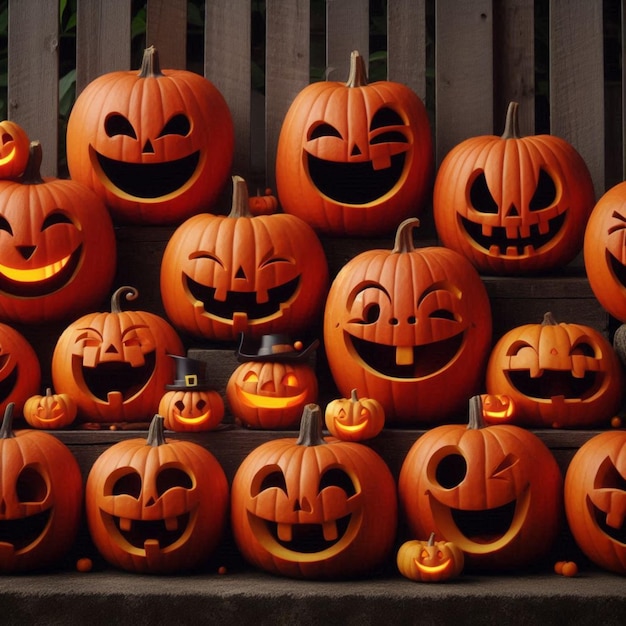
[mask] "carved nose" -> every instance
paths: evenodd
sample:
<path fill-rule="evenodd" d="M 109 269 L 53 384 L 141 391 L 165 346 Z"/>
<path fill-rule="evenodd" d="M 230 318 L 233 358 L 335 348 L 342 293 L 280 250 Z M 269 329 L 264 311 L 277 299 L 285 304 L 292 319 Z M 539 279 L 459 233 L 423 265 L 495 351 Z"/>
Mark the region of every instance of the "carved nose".
<path fill-rule="evenodd" d="M 22 256 L 25 260 L 29 260 L 33 254 L 36 248 L 36 246 L 17 246 L 17 250 Z"/>
<path fill-rule="evenodd" d="M 362 154 L 361 150 L 359 149 L 358 145 L 355 144 L 352 149 L 351 154 L 351 156 L 358 156 Z"/>
<path fill-rule="evenodd" d="M 154 153 L 154 150 L 150 140 L 147 140 L 143 147 L 143 153 Z"/>
<path fill-rule="evenodd" d="M 294 511 L 301 511 L 310 512 L 311 510 L 311 506 L 307 498 L 305 497 L 304 497 L 300 500 L 296 500 L 294 507 Z"/>

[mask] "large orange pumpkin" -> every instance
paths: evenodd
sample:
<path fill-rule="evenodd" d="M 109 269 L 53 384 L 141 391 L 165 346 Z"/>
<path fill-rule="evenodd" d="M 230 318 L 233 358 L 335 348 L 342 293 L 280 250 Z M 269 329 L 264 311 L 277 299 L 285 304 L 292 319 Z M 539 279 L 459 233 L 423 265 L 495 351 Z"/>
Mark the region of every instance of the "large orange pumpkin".
<path fill-rule="evenodd" d="M 279 138 L 276 159 L 276 176 L 278 195 L 284 211 L 299 216 L 319 231 L 333 235 L 348 236 L 378 235 L 393 231 L 404 218 L 421 213 L 430 190 L 433 166 L 432 139 L 428 117 L 423 103 L 413 91 L 401 83 L 383 80 L 368 85 L 363 57 L 355 50 L 351 56 L 351 70 L 347 83 L 328 81 L 315 82 L 303 89 L 292 103 L 284 119 Z"/>
<path fill-rule="evenodd" d="M 84 185 L 76 181 L 50 177 L 42 178 L 40 174 L 42 151 L 39 142 L 33 142 L 28 167 L 21 178 L 14 181 L 0 180 L 0 319 L 20 323 L 37 324 L 69 318 L 81 314 L 99 304 L 109 291 L 116 268 L 116 240 L 110 217 L 100 198 Z"/>
<path fill-rule="evenodd" d="M 433 198 L 433 211 L 437 232 L 443 244 L 465 255 L 483 274 L 518 274 L 547 270 L 567 264 L 581 250 L 586 223 L 595 201 L 592 179 L 585 162 L 571 144 L 553 135 L 520 136 L 517 115 L 518 103 L 510 103 L 505 130 L 501 137 L 489 135 L 470 138 L 455 146 L 442 161 L 436 177 Z"/>
<path fill-rule="evenodd" d="M 347 398 L 355 388 L 360 396 L 375 398 L 382 404 L 388 423 L 410 424 L 451 421 L 460 416 L 469 398 L 480 387 L 491 341 L 491 310 L 486 290 L 475 268 L 460 253 L 441 247 L 416 248 L 411 235 L 419 220 L 410 217 L 399 226 L 393 250 L 369 250 L 358 255 L 345 264 L 331 285 L 324 315 L 324 341 L 329 366 L 340 392 Z"/>
<path fill-rule="evenodd" d="M 30 141 L 26 132 L 20 125 L 15 122 L 8 120 L 0 121 L 0 179 L 10 179 L 19 177 L 25 170 L 29 157 L 29 151 Z"/>
<path fill-rule="evenodd" d="M 232 210 L 228 216 L 205 213 L 190 218 L 177 228 L 167 244 L 161 263 L 161 294 L 166 313 L 175 326 L 194 336 L 223 341 L 236 341 L 242 333 L 257 339 L 267 333 L 286 333 L 296 336 L 309 331 L 319 318 L 328 286 L 328 268 L 324 250 L 313 229 L 297 216 L 281 214 L 253 216 L 249 211 L 247 185 L 241 177 L 233 176 Z"/>
<path fill-rule="evenodd" d="M 164 224 L 181 223 L 185 218 L 211 207 L 229 176 L 234 148 L 234 135 L 232 119 L 226 102 L 216 87 L 202 76 L 187 70 L 160 70 L 156 48 L 145 49 L 141 71 L 116 71 L 104 74 L 91 82 L 78 97 L 69 118 L 67 132 L 67 159 L 71 177 L 86 184 L 104 199 L 116 222 L 148 224 Z"/>

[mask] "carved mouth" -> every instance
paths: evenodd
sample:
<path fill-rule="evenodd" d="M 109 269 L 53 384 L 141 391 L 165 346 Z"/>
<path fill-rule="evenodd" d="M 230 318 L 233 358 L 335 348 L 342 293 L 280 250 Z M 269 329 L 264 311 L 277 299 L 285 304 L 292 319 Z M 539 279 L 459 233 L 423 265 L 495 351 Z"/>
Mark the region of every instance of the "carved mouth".
<path fill-rule="evenodd" d="M 622 286 L 626 287 L 626 266 L 617 259 L 614 255 L 607 251 L 607 262 L 612 274 L 617 282 Z"/>
<path fill-rule="evenodd" d="M 6 519 L 0 520 L 0 544 L 10 544 L 15 552 L 23 551 L 41 537 L 42 537 L 51 518 L 51 509 L 39 513 L 16 519 Z"/>
<path fill-rule="evenodd" d="M 117 517 L 102 512 L 103 519 L 108 518 L 112 520 L 119 534 L 130 547 L 144 549 L 147 553 L 151 550 L 163 550 L 174 545 L 185 536 L 185 532 L 189 526 L 191 515 L 186 513 L 166 519 L 148 520 L 141 520 Z"/>
<path fill-rule="evenodd" d="M 525 396 L 539 400 L 549 400 L 553 398 L 560 397 L 567 399 L 586 400 L 594 396 L 601 389 L 603 378 L 603 373 L 594 371 L 586 371 L 583 377 L 573 377 L 571 370 L 552 370 L 544 369 L 541 376 L 531 377 L 529 370 L 513 370 L 504 372 L 512 386 Z"/>
<path fill-rule="evenodd" d="M 3 401 L 8 398 L 15 388 L 18 378 L 18 367 L 14 367 L 8 375 L 0 380 L 0 399 Z M 4 368 L 5 364 L 9 357 L 9 356 L 5 354 L 0 356 L 0 372 Z"/>
<path fill-rule="evenodd" d="M 590 516 L 595 522 L 600 531 L 616 542 L 626 545 L 626 526 L 622 525 L 618 527 L 611 526 L 607 522 L 608 513 L 595 506 L 588 495 L 587 498 L 587 505 Z"/>
<path fill-rule="evenodd" d="M 243 403 L 250 407 L 268 409 L 282 409 L 302 404 L 308 392 L 304 391 L 294 396 L 281 396 L 265 394 L 256 394 L 248 392 L 237 386 L 236 392 Z"/>

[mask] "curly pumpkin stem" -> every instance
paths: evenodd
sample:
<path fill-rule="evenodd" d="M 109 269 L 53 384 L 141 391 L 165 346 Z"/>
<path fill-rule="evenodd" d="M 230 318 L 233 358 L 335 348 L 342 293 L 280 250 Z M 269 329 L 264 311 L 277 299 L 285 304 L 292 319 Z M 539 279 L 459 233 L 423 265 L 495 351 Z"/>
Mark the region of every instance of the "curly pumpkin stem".
<path fill-rule="evenodd" d="M 300 425 L 299 436 L 296 443 L 299 445 L 309 446 L 324 445 L 327 443 L 323 438 L 322 415 L 319 405 L 314 403 L 310 403 L 304 406 Z"/>
<path fill-rule="evenodd" d="M 228 218 L 249 217 L 253 217 L 249 207 L 249 196 L 247 184 L 241 176 L 236 175 L 232 176 L 233 190 L 231 209 Z"/>
<path fill-rule="evenodd" d="M 351 51 L 349 76 L 345 86 L 350 88 L 366 86 L 368 84 L 367 77 L 367 72 L 364 59 L 357 50 Z"/>
<path fill-rule="evenodd" d="M 544 326 L 550 326 L 548 325 L 554 326 L 558 325 L 558 323 L 555 319 L 552 312 L 546 312 L 544 315 L 541 325 Z"/>
<path fill-rule="evenodd" d="M 14 408 L 15 405 L 14 402 L 10 402 L 7 406 L 5 410 L 3 419 L 2 424 L 0 427 L 0 439 L 5 439 L 14 438 L 15 436 L 12 429 Z"/>
<path fill-rule="evenodd" d="M 138 290 L 131 286 L 122 286 L 116 290 L 113 294 L 111 298 L 111 313 L 122 313 L 121 305 L 120 301 L 123 295 L 125 296 L 126 300 L 130 301 L 136 299 L 138 296 Z"/>
<path fill-rule="evenodd" d="M 35 140 L 30 142 L 29 152 L 29 156 L 26 168 L 22 175 L 21 182 L 22 184 L 29 185 L 43 184 L 45 182 L 40 173 L 42 161 L 42 147 L 39 141 Z"/>
<path fill-rule="evenodd" d="M 419 227 L 420 223 L 419 219 L 415 217 L 411 217 L 401 222 L 396 231 L 394 246 L 392 253 L 404 253 L 414 251 L 415 247 L 413 239 L 413 230 L 418 227 Z"/>
<path fill-rule="evenodd" d="M 154 447 L 156 447 L 167 444 L 164 433 L 164 417 L 158 414 L 155 414 L 152 419 L 149 428 L 147 438 L 147 445 Z"/>
<path fill-rule="evenodd" d="M 521 137 L 519 126 L 519 119 L 518 115 L 519 103 L 511 101 L 508 106 L 505 123 L 505 127 L 501 139 L 520 139 Z"/>
<path fill-rule="evenodd" d="M 157 49 L 152 45 L 144 50 L 141 67 L 138 76 L 142 78 L 158 78 L 164 76 L 160 67 L 159 57 Z"/>
<path fill-rule="evenodd" d="M 480 395 L 473 395 L 469 401 L 469 416 L 467 429 L 480 429 L 488 426 L 484 420 L 482 399 Z"/>

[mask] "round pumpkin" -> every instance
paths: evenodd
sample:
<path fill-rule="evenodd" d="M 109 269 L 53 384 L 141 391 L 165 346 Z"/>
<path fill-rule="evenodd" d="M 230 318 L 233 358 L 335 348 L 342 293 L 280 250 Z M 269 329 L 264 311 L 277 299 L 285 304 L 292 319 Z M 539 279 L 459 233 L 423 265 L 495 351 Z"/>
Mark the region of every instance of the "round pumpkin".
<path fill-rule="evenodd" d="M 266 188 L 264 194 L 261 194 L 260 190 L 258 190 L 256 196 L 249 196 L 249 207 L 251 214 L 255 216 L 262 215 L 270 215 L 276 213 L 278 209 L 278 199 L 274 196 L 271 188 Z"/>
<path fill-rule="evenodd" d="M 427 541 L 414 539 L 404 542 L 398 550 L 396 561 L 398 570 L 404 577 L 417 582 L 441 582 L 453 579 L 460 575 L 464 566 L 464 553 L 451 541 L 435 541 L 435 535 L 433 531 Z"/>
<path fill-rule="evenodd" d="M 103 199 L 116 222 L 142 224 L 175 224 L 211 206 L 217 198 L 229 175 L 234 149 L 234 132 L 232 118 L 224 97 L 212 83 L 199 74 L 186 70 L 161 70 L 156 49 L 152 46 L 145 50 L 141 70 L 109 72 L 91 81 L 78 97 L 69 116 L 67 131 L 67 160 L 71 177 L 89 186 Z"/>
<path fill-rule="evenodd" d="M 475 570 L 509 570 L 533 564 L 548 553 L 560 529 L 562 517 L 562 477 L 558 466 L 551 452 L 539 438 L 528 430 L 514 425 L 487 425 L 482 418 L 481 398 L 478 394 L 470 400 L 469 423 L 441 425 L 429 430 L 419 437 L 409 450 L 401 466 L 398 483 L 399 499 L 404 511 L 407 524 L 414 536 L 419 537 L 434 531 L 438 540 L 451 541 L 465 553 L 465 566 Z"/>
<path fill-rule="evenodd" d="M 7 573 L 31 571 L 50 566 L 59 565 L 59 561 L 69 550 L 76 538 L 81 519 L 83 496 L 83 481 L 77 461 L 65 444 L 46 432 L 29 429 L 12 431 L 14 405 L 10 402 L 5 409 L 0 432 L 0 534 L 0 573 Z"/>
<path fill-rule="evenodd" d="M 232 209 L 228 216 L 205 213 L 191 217 L 176 229 L 165 248 L 161 264 L 161 295 L 166 313 L 175 326 L 196 337 L 224 341 L 236 341 L 242 333 L 255 338 L 271 333 L 304 334 L 318 321 L 328 286 L 328 267 L 324 250 L 314 231 L 297 216 L 281 214 L 254 216 L 249 212 L 247 187 L 244 178 L 234 175 Z"/>
<path fill-rule="evenodd" d="M 231 523 L 234 539 L 244 558 L 254 566 L 274 574 L 307 579 L 336 579 L 365 574 L 380 566 L 389 555 L 394 543 L 397 520 L 397 502 L 394 478 L 382 458 L 370 448 L 358 443 L 322 438 L 323 417 L 319 405 L 309 404 L 303 409 L 299 438 L 280 438 L 265 442 L 250 452 L 240 465 L 233 480 L 231 498 Z"/>
<path fill-rule="evenodd" d="M 45 395 L 36 394 L 27 399 L 24 405 L 23 413 L 25 421 L 33 428 L 48 429 L 61 429 L 73 423 L 77 415 L 77 404 L 69 394 L 61 394 L 53 393 L 51 388 L 47 387 Z"/>
<path fill-rule="evenodd" d="M 565 510 L 570 531 L 577 545 L 592 562 L 602 568 L 622 575 L 626 575 L 626 543 L 624 539 L 625 493 L 624 486 L 626 479 L 626 430 L 611 430 L 594 435 L 579 448 L 572 458 L 566 472 L 564 490 Z"/>
<path fill-rule="evenodd" d="M 39 142 L 32 142 L 28 167 L 19 180 L 0 180 L 0 303 L 0 319 L 21 324 L 39 324 L 67 319 L 85 312 L 101 302 L 110 288 L 116 268 L 116 240 L 110 216 L 100 198 L 84 185 L 76 181 L 51 177 L 42 178 L 40 174 L 42 151 Z"/>
<path fill-rule="evenodd" d="M 427 112 L 420 98 L 407 86 L 393 81 L 380 81 L 368 84 L 363 57 L 356 51 L 352 51 L 350 75 L 347 82 L 323 81 L 310 84 L 299 93 L 290 106 L 284 119 L 278 141 L 276 160 L 276 180 L 279 199 L 284 211 L 302 218 L 320 232 L 342 236 L 364 236 L 392 232 L 403 219 L 421 213 L 431 189 L 433 165 L 432 136 Z"/>
<path fill-rule="evenodd" d="M 181 340 L 172 326 L 163 318 L 153 313 L 138 310 L 122 311 L 120 301 L 123 295 L 129 300 L 135 299 L 139 293 L 134 287 L 124 286 L 115 291 L 111 298 L 111 311 L 90 313 L 79 318 L 68 325 L 58 339 L 52 355 L 51 370 L 53 385 L 57 392 L 69 394 L 77 403 L 79 422 L 116 423 L 128 421 L 149 421 L 158 407 L 165 385 L 175 378 L 175 366 L 170 354 L 183 354 L 184 350 Z"/>
<path fill-rule="evenodd" d="M 0 122 L 0 179 L 13 179 L 19 177 L 25 170 L 29 157 L 30 141 L 26 132 L 20 125 L 15 122 L 8 120 L 4 120 Z"/>
<path fill-rule="evenodd" d="M 583 159 L 570 143 L 553 135 L 520 136 L 517 114 L 519 104 L 512 102 L 508 108 L 506 126 L 502 136 L 488 135 L 470 138 L 455 146 L 444 158 L 436 175 L 433 197 L 433 212 L 437 232 L 443 244 L 463 254 L 484 274 L 520 274 L 548 270 L 566 265 L 582 248 L 585 226 L 595 202 L 594 188 L 590 173 Z"/>
<path fill-rule="evenodd" d="M 324 314 L 324 341 L 329 368 L 341 394 L 347 398 L 354 387 L 362 396 L 376 399 L 382 404 L 388 423 L 407 424 L 448 422 L 463 414 L 468 398 L 480 388 L 491 341 L 491 308 L 486 290 L 475 268 L 460 253 L 438 246 L 418 248 L 413 244 L 413 230 L 420 223 L 416 218 L 409 218 L 398 227 L 393 250 L 369 250 L 359 254 L 345 264 L 331 284 Z"/>
<path fill-rule="evenodd" d="M 227 478 L 219 462 L 207 449 L 193 442 L 181 440 L 169 440 L 164 437 L 162 416 L 154 415 L 146 438 L 134 438 L 121 441 L 107 448 L 96 460 L 89 473 L 85 489 L 87 521 L 91 537 L 101 555 L 113 566 L 132 572 L 147 573 L 173 573 L 196 568 L 208 559 L 221 540 L 226 524 L 229 495 Z"/>
<path fill-rule="evenodd" d="M 547 313 L 541 323 L 525 324 L 510 330 L 498 340 L 492 350 L 486 369 L 486 385 L 488 394 L 503 394 L 509 396 L 515 404 L 514 423 L 525 426 L 564 428 L 580 428 L 607 425 L 620 406 L 623 393 L 623 375 L 620 362 L 611 344 L 601 333 L 586 325 L 573 323 L 557 323 L 551 313 Z"/>
<path fill-rule="evenodd" d="M 337 438 L 348 441 L 362 441 L 376 437 L 383 429 L 385 422 L 385 415 L 383 406 L 375 398 L 359 398 L 357 390 L 353 389 L 349 398 L 338 398 L 330 401 L 327 405 L 325 411 L 325 424 L 330 433 Z"/>
<path fill-rule="evenodd" d="M 490 424 L 507 423 L 515 423 L 517 417 L 515 411 L 515 402 L 511 397 L 505 394 L 481 394 L 483 417 L 485 421 Z"/>

